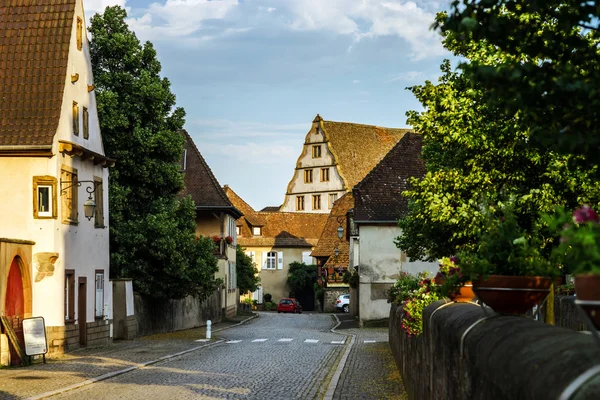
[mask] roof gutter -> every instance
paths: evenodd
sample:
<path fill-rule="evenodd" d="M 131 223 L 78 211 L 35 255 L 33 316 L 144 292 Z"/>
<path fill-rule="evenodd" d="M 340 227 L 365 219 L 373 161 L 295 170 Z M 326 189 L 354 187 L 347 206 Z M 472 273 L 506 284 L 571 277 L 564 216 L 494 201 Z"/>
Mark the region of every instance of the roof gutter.
<path fill-rule="evenodd" d="M 380 220 L 382 221 L 374 220 L 354 220 L 354 223 L 357 224 L 392 224 L 397 225 L 399 221 L 395 220 Z"/>
<path fill-rule="evenodd" d="M 226 207 L 220 206 L 196 206 L 196 210 L 217 210 L 230 211 L 236 219 L 242 217 L 244 214 L 236 208 L 232 206 L 224 206 Z"/>
<path fill-rule="evenodd" d="M 0 145 L 0 153 L 5 156 L 38 156 L 51 157 L 53 156 L 52 149 L 52 145 Z"/>

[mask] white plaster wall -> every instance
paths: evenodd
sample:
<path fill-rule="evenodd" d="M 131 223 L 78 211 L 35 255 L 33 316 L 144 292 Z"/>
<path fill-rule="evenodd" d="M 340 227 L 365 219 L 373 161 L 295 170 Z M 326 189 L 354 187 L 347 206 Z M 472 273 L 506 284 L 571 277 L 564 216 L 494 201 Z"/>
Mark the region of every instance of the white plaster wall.
<path fill-rule="evenodd" d="M 94 322 L 95 269 L 104 269 L 104 303 L 108 318 L 112 318 L 112 293 L 109 278 L 109 249 L 108 222 L 109 218 L 108 195 L 108 170 L 96 165 L 90 160 L 83 162 L 77 157 L 72 158 L 58 153 L 57 139 L 74 141 L 89 149 L 99 153 L 103 151 L 93 93 L 87 93 L 87 84 L 92 82 L 87 42 L 84 38 L 83 51 L 76 50 L 76 19 L 78 15 L 85 21 L 81 1 L 77 1 L 74 19 L 68 71 L 65 71 L 65 88 L 62 111 L 54 144 L 52 158 L 0 157 L 0 221 L 0 237 L 34 240 L 33 255 L 40 252 L 55 252 L 59 253 L 53 276 L 48 276 L 39 282 L 32 282 L 32 316 L 43 316 L 47 326 L 64 326 L 64 269 L 75 269 L 76 288 L 80 277 L 87 277 L 87 293 L 86 322 Z M 66 165 L 78 170 L 78 180 L 93 180 L 94 176 L 103 178 L 105 228 L 94 228 L 94 219 L 89 221 L 84 217 L 83 204 L 87 198 L 84 183 L 78 190 L 78 226 L 62 224 L 62 204 L 60 196 L 60 175 L 61 165 Z M 58 180 L 56 194 L 58 210 L 56 219 L 33 219 L 33 176 L 53 175 Z M 78 139 L 72 135 L 72 100 L 79 102 L 81 115 L 82 106 L 87 105 L 89 109 L 90 140 L 84 140 L 82 130 Z M 80 77 L 78 83 L 70 84 L 71 72 L 79 72 Z M 31 276 L 34 281 L 37 273 L 36 265 L 31 265 Z M 75 297 L 75 318 L 79 319 Z"/>
<path fill-rule="evenodd" d="M 134 300 L 133 285 L 132 281 L 128 281 L 126 282 L 125 282 L 126 304 L 126 316 L 130 316 L 134 315 Z"/>

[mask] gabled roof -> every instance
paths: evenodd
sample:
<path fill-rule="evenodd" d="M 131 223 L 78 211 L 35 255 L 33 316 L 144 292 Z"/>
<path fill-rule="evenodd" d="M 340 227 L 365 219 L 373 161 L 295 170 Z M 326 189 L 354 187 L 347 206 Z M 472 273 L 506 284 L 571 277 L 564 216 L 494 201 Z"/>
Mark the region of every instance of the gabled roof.
<path fill-rule="evenodd" d="M 347 190 L 350 190 L 364 178 L 404 135 L 410 129 L 399 129 L 343 122 L 325 121 L 318 115 L 313 122 L 318 122 L 325 135 L 330 150 L 333 154 L 335 160 L 338 165 L 338 170 L 342 176 Z"/>
<path fill-rule="evenodd" d="M 281 206 L 267 206 L 262 209 L 259 211 L 266 212 L 278 212 L 280 210 Z"/>
<path fill-rule="evenodd" d="M 395 221 L 400 217 L 406 214 L 408 210 L 408 199 L 402 196 L 402 192 L 409 189 L 409 177 L 423 177 L 427 171 L 421 158 L 422 136 L 414 133 L 407 133 L 373 170 L 353 189 L 354 201 L 354 221 L 389 222 Z"/>
<path fill-rule="evenodd" d="M 190 195 L 194 201 L 197 210 L 220 210 L 229 211 L 235 218 L 239 218 L 242 214 L 232 203 L 227 196 L 204 159 L 187 131 L 181 129 L 181 133 L 185 136 L 185 143 L 184 147 L 186 151 L 184 179 L 185 187 L 182 192 L 184 196 Z"/>
<path fill-rule="evenodd" d="M 76 0 L 2 0 L 0 6 L 0 148 L 11 146 L 34 147 L 47 147 L 51 146 L 58 127 L 66 78 L 69 49 L 75 10 Z"/>
<path fill-rule="evenodd" d="M 346 214 L 354 205 L 354 201 L 352 193 L 347 193 L 337 200 L 334 204 L 316 247 L 311 254 L 314 257 L 329 257 L 324 266 L 330 267 L 349 266 L 349 243 L 347 237 L 347 229 Z M 340 225 L 344 228 L 344 233 L 341 241 L 338 237 L 337 230 Z M 336 246 L 340 251 L 339 255 L 336 257 L 334 253 Z"/>
<path fill-rule="evenodd" d="M 241 246 L 266 247 L 312 247 L 316 244 L 327 219 L 327 214 L 315 213 L 265 212 L 261 211 L 257 212 L 233 191 L 230 187 L 226 186 L 225 191 L 233 204 L 244 212 L 244 216 L 238 219 L 237 224 L 241 229 L 241 234 L 236 238 Z M 253 236 L 252 227 L 262 227 L 262 236 Z"/>

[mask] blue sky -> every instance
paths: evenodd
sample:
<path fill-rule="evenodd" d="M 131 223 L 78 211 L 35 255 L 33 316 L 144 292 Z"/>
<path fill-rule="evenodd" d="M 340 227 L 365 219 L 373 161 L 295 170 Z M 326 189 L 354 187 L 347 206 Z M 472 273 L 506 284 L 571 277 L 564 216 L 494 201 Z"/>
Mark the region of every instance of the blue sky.
<path fill-rule="evenodd" d="M 150 40 L 156 47 L 164 75 L 169 78 L 179 106 L 184 107 L 187 113 L 186 127 L 220 183 L 227 184 L 256 209 L 281 204 L 311 122 L 317 112 L 327 120 L 352 122 L 390 127 L 407 127 L 405 111 L 422 108 L 405 87 L 436 79 L 441 61 L 451 56 L 442 48 L 439 35 L 429 29 L 436 11 L 447 8 L 447 1 L 359 0 L 83 0 L 87 17 L 109 5 L 119 4 L 128 10 L 129 25 L 141 40 Z"/>

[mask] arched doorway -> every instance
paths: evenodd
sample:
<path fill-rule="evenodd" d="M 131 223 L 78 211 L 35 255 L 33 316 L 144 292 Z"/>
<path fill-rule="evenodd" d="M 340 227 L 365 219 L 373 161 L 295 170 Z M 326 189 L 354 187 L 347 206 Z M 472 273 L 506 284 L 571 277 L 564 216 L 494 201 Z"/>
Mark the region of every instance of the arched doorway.
<path fill-rule="evenodd" d="M 9 271 L 7 282 L 7 289 L 4 308 L 6 317 L 11 321 L 13 329 L 17 336 L 22 347 L 24 347 L 24 342 L 22 326 L 22 322 L 25 312 L 25 302 L 23 286 L 23 281 L 18 257 L 15 257 L 12 262 Z M 11 365 L 18 365 L 22 362 L 14 349 L 10 345 L 11 357 Z"/>

